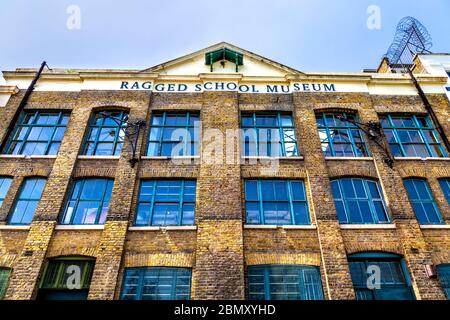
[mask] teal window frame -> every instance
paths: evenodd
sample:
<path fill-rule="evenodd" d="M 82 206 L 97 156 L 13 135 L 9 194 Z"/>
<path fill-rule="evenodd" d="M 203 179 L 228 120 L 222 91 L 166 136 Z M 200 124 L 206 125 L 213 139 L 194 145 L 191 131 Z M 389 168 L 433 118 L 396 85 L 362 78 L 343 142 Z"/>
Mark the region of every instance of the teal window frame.
<path fill-rule="evenodd" d="M 270 204 L 288 204 L 290 219 L 290 223 L 280 222 L 275 223 L 277 225 L 310 225 L 311 223 L 305 184 L 303 180 L 283 180 L 247 179 L 244 182 L 245 196 L 246 223 L 250 225 L 263 225 L 268 224 L 272 225 L 273 223 L 266 223 L 267 219 L 264 214 L 265 210 L 265 205 Z M 283 200 L 266 200 L 263 196 L 263 184 L 266 183 L 282 183 L 286 184 L 287 194 L 287 199 Z M 257 208 L 259 215 L 258 220 L 250 220 L 250 216 L 249 212 L 254 210 Z M 293 193 L 294 188 L 293 183 L 301 185 L 302 193 L 301 195 Z M 257 191 L 256 190 L 257 199 L 250 195 L 255 192 L 250 191 L 250 185 L 256 183 Z M 305 216 L 301 217 L 302 221 L 298 218 L 296 213 L 300 208 L 304 208 L 304 210 L 299 210 L 304 212 Z M 298 205 L 296 209 L 296 204 Z"/>
<path fill-rule="evenodd" d="M 0 300 L 3 300 L 5 296 L 8 286 L 11 273 L 12 273 L 12 269 L 3 267 L 0 267 Z"/>
<path fill-rule="evenodd" d="M 342 116 L 346 119 L 358 121 L 357 114 L 345 112 L 318 112 L 316 115 L 316 122 L 323 152 L 326 157 L 369 157 L 371 156 L 363 131 L 354 124 L 348 121 L 343 121 L 337 118 L 337 116 Z M 338 154 L 337 145 L 351 147 L 351 154 Z M 332 116 L 334 125 L 329 125 L 328 119 Z M 338 152 L 344 152 L 343 150 Z M 339 139 L 336 138 L 337 135 Z"/>
<path fill-rule="evenodd" d="M 150 130 L 148 131 L 147 156 L 161 157 L 184 156 L 198 156 L 199 152 L 199 140 L 200 114 L 197 112 L 165 112 L 156 112 L 152 114 Z M 182 140 L 173 140 L 171 136 L 169 140 L 165 135 L 166 132 L 179 129 L 184 130 L 184 134 Z M 184 117 L 186 118 L 183 124 L 167 124 L 167 119 L 171 117 Z M 183 153 L 175 155 L 173 154 L 173 146 L 183 142 L 184 144 L 182 149 Z M 172 154 L 166 154 L 165 145 L 173 145 L 170 149 Z M 161 123 L 158 123 L 156 119 L 161 119 Z"/>
<path fill-rule="evenodd" d="M 134 225 L 139 227 L 148 226 L 165 226 L 169 225 L 180 226 L 191 226 L 195 224 L 196 196 L 196 191 L 197 185 L 196 180 L 183 179 L 179 180 L 154 179 L 154 180 L 143 179 L 140 183 L 139 194 L 135 217 L 134 221 Z M 155 207 L 159 205 L 177 206 L 178 210 L 176 218 L 177 224 L 167 224 L 166 220 L 163 224 L 159 223 L 154 223 L 154 219 Z M 178 199 L 157 199 L 157 195 L 163 197 L 164 194 L 157 194 L 158 188 L 164 188 L 164 184 L 169 184 L 171 183 L 179 185 L 180 191 L 179 189 Z M 153 191 L 149 196 L 143 193 L 144 184 Z M 194 188 L 194 197 L 192 200 L 192 193 L 186 193 L 187 190 Z M 141 212 L 147 215 L 147 218 L 143 219 L 139 217 Z M 193 211 L 193 217 L 187 218 L 187 213 Z M 165 220 L 169 214 L 166 212 Z M 172 195 L 167 193 L 166 197 Z M 145 221 L 142 223 L 138 221 Z"/>
<path fill-rule="evenodd" d="M 61 214 L 60 224 L 69 225 L 96 225 L 105 224 L 107 213 L 109 209 L 109 202 L 111 197 L 114 180 L 109 178 L 84 178 L 82 179 L 77 179 L 72 182 L 70 191 L 67 198 L 65 208 L 62 215 Z M 90 210 L 96 208 L 96 213 L 95 222 L 91 223 L 86 223 L 87 212 L 84 212 L 80 223 L 74 223 L 79 206 L 80 208 L 80 203 L 87 203 L 91 204 L 95 203 L 97 205 L 84 208 Z M 97 183 L 99 182 L 103 183 L 104 187 L 101 194 L 95 195 L 97 198 L 81 198 L 82 194 L 87 183 Z M 70 210 L 70 217 L 68 220 L 68 216 Z"/>
<path fill-rule="evenodd" d="M 4 200 L 5 199 L 11 185 L 13 179 L 10 177 L 4 176 L 0 176 L 0 209 L 2 205 Z"/>
<path fill-rule="evenodd" d="M 351 277 L 357 300 L 393 300 L 397 295 L 391 296 L 387 299 L 382 290 L 403 290 L 403 293 L 409 297 L 401 300 L 416 300 L 407 268 L 404 259 L 400 256 L 395 254 L 380 252 L 364 252 L 353 254 L 348 256 L 348 260 Z M 367 285 L 367 278 L 371 275 L 368 271 L 368 267 L 374 265 L 380 267 L 380 276 L 382 277 L 389 273 L 391 281 L 387 280 L 380 284 L 380 289 L 370 289 Z M 383 271 L 380 266 L 381 262 L 386 267 Z M 399 279 L 393 279 L 395 275 Z M 385 270 L 387 266 L 389 270 Z"/>
<path fill-rule="evenodd" d="M 40 177 L 31 177 L 24 179 L 20 188 L 19 194 L 16 200 L 8 218 L 8 224 L 13 225 L 28 225 L 32 222 L 36 210 L 42 196 L 43 191 L 45 187 L 47 179 Z M 19 212 L 19 203 L 24 203 L 22 202 L 26 202 L 25 212 Z M 28 205 L 32 205 L 30 213 L 28 211 Z M 16 218 L 17 214 L 21 216 L 21 218 L 17 220 Z M 32 191 L 24 189 L 28 187 L 28 188 L 32 187 Z M 35 189 L 41 187 L 42 182 L 43 184 L 42 189 Z"/>
<path fill-rule="evenodd" d="M 192 268 L 164 267 L 139 267 L 137 268 L 125 268 L 124 272 L 120 297 L 121 300 L 190 300 L 192 277 Z M 164 289 L 170 286 L 169 293 L 162 293 Z M 153 294 L 144 294 L 144 287 L 146 292 L 153 291 Z M 186 279 L 188 279 L 188 283 L 186 285 Z M 129 290 L 135 293 L 127 292 Z M 168 281 L 170 279 L 173 281 Z"/>
<path fill-rule="evenodd" d="M 450 299 L 450 263 L 448 264 L 442 264 L 438 265 L 436 269 L 437 269 L 438 277 L 446 296 L 449 301 Z"/>
<path fill-rule="evenodd" d="M 444 224 L 443 218 L 429 185 L 427 180 L 418 178 L 408 178 L 403 180 L 404 185 L 407 191 L 408 197 L 410 202 L 412 206 L 417 219 L 419 223 L 423 225 Z M 413 198 L 411 192 L 412 191 L 416 193 L 420 198 Z M 431 216 L 430 209 L 426 209 L 431 207 L 435 213 L 435 217 Z M 423 197 L 423 193 L 419 192 L 419 190 L 426 191 L 426 197 Z M 418 185 L 421 184 L 422 186 Z"/>
<path fill-rule="evenodd" d="M 119 156 L 122 150 L 125 136 L 125 130 L 127 126 L 128 112 L 120 110 L 109 110 L 106 112 L 110 112 L 112 117 L 122 120 L 120 124 L 110 118 L 103 116 L 102 111 L 94 112 L 91 116 L 89 122 L 88 131 L 86 135 L 82 150 L 80 155 L 97 156 Z M 99 149 L 100 145 L 109 145 L 110 149 Z"/>
<path fill-rule="evenodd" d="M 57 155 L 62 140 L 64 136 L 65 132 L 70 116 L 70 112 L 54 111 L 24 111 L 21 115 L 17 124 L 16 125 L 4 150 L 3 154 L 22 155 Z M 49 115 L 57 118 L 55 123 L 39 123 L 41 119 Z M 33 151 L 28 153 L 27 146 L 34 145 Z M 42 145 L 42 152 L 36 151 L 37 145 Z M 41 135 L 45 132 L 47 133 L 41 139 Z M 47 136 L 47 139 L 43 139 Z"/>
<path fill-rule="evenodd" d="M 441 178 L 443 179 L 439 179 L 439 183 L 441 187 L 442 191 L 443 192 L 448 204 L 450 205 L 450 178 Z"/>
<path fill-rule="evenodd" d="M 241 127 L 243 131 L 242 148 L 244 156 L 294 157 L 299 155 L 298 145 L 296 136 L 296 132 L 294 120 L 292 113 L 278 112 L 259 112 L 245 113 L 245 112 L 241 114 Z M 276 117 L 276 124 L 272 125 L 258 125 L 257 120 L 260 117 Z M 273 145 L 278 145 L 282 154 L 273 154 L 272 149 Z M 283 125 L 282 119 L 288 117 L 290 118 L 291 125 Z M 272 134 L 276 132 L 280 140 L 281 141 L 272 141 Z M 267 154 L 262 154 L 261 146 L 267 141 L 266 151 Z M 255 154 L 251 154 L 250 144 L 255 143 Z M 246 125 L 244 119 L 252 119 L 252 125 Z M 288 151 L 285 145 L 293 145 L 294 149 Z M 267 140 L 265 141 L 260 141 L 262 135 Z M 290 136 L 285 132 L 292 131 Z M 247 142 L 248 137 L 251 141 Z M 247 148 L 247 144 L 250 146 Z"/>
<path fill-rule="evenodd" d="M 339 220 L 341 224 L 373 224 L 390 223 L 390 217 L 388 211 L 379 182 L 377 180 L 358 177 L 343 177 L 338 179 L 333 179 L 331 182 L 334 200 Z M 361 220 L 359 221 L 352 219 L 351 215 L 355 212 L 349 207 L 349 202 L 355 202 L 362 215 L 360 216 Z M 360 202 L 367 202 L 369 207 L 371 220 L 364 221 L 364 213 L 360 206 Z M 350 180 L 355 196 L 351 197 L 347 196 L 343 185 L 346 181 Z M 358 196 L 358 192 L 356 189 L 355 181 L 359 181 L 363 188 L 364 196 Z M 379 214 L 377 211 L 376 203 L 381 204 L 381 208 L 384 213 L 385 219 L 380 219 Z M 377 192 L 379 196 L 378 198 L 374 197 L 369 184 L 375 184 Z M 343 213 L 341 209 L 345 210 Z"/>
<path fill-rule="evenodd" d="M 440 158 L 447 157 L 448 154 L 443 145 L 439 135 L 428 115 L 418 115 L 414 114 L 410 115 L 400 114 L 387 114 L 380 116 L 381 125 L 382 125 L 384 133 L 390 146 L 391 151 L 394 157 L 419 157 L 423 158 L 430 157 L 436 157 Z M 418 146 L 423 147 L 427 154 L 425 155 L 420 155 L 416 149 Z M 401 133 L 405 133 L 412 142 L 407 142 L 401 139 Z M 411 135 L 414 131 L 414 135 L 421 141 L 412 141 L 414 140 Z M 395 125 L 394 121 L 401 121 L 403 125 L 399 126 Z M 406 149 L 409 145 L 413 149 Z M 407 150 L 414 150 L 413 154 Z M 431 136 L 432 141 L 426 138 Z M 405 122 L 412 124 L 407 126 Z"/>
<path fill-rule="evenodd" d="M 324 300 L 324 295 L 320 271 L 319 267 L 306 265 L 285 265 L 277 264 L 275 265 L 257 265 L 248 267 L 248 296 L 249 300 Z M 281 288 L 284 290 L 276 290 Z"/>

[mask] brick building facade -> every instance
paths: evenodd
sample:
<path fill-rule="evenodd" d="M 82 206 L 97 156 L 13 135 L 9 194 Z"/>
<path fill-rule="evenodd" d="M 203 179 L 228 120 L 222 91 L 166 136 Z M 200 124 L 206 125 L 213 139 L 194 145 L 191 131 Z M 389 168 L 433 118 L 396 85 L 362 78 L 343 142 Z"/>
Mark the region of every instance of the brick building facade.
<path fill-rule="evenodd" d="M 17 151 L 8 152 L 17 122 L 11 122 L 35 70 L 23 69 L 3 73 L 8 84 L 0 88 L 0 93 L 9 98 L 0 111 L 0 137 L 3 147 L 0 157 L 0 178 L 10 179 L 0 210 L 0 268 L 3 272 L 4 299 L 35 299 L 43 296 L 45 289 L 58 289 L 57 280 L 45 280 L 52 262 L 65 257 L 89 258 L 91 269 L 82 271 L 88 279 L 84 288 L 88 299 L 119 299 L 125 297 L 124 282 L 133 287 L 133 280 L 126 270 L 150 270 L 154 267 L 189 270 L 187 288 L 172 284 L 173 297 L 197 299 L 220 299 L 277 298 L 267 285 L 276 275 L 265 276 L 263 285 L 253 282 L 261 272 L 276 272 L 266 266 L 306 266 L 318 271 L 319 278 L 307 283 L 320 286 L 313 294 L 305 288 L 309 298 L 350 299 L 367 297 L 376 291 L 357 288 L 354 264 L 366 260 L 400 261 L 404 269 L 389 272 L 405 276 L 396 282 L 386 280 L 382 285 L 399 285 L 404 281 L 415 299 L 445 299 L 449 280 L 446 269 L 450 262 L 450 208 L 448 190 L 450 175 L 450 159 L 442 137 L 436 137 L 442 154 L 433 154 L 431 143 L 416 146 L 416 156 L 410 156 L 406 140 L 403 154 L 396 154 L 392 167 L 386 163 L 387 152 L 394 153 L 382 139 L 371 139 L 366 131 L 362 133 L 367 153 L 359 156 L 338 152 L 338 141 L 333 134 L 335 148 L 327 149 L 321 131 L 318 115 L 354 114 L 359 123 L 379 122 L 384 116 L 427 118 L 427 112 L 411 81 L 402 75 L 385 73 L 321 74 L 300 72 L 228 44 L 223 43 L 143 71 L 123 70 L 56 70 L 44 72 L 22 113 L 33 112 L 56 112 L 69 115 L 56 155 L 40 154 Z M 149 137 L 155 115 L 176 114 L 194 114 L 199 117 L 202 133 L 212 129 L 222 137 L 242 127 L 244 115 L 287 115 L 293 122 L 297 152 L 277 157 L 253 156 L 243 157 L 244 149 L 236 138 L 221 144 L 213 140 L 201 139 L 198 153 L 180 158 L 183 163 L 176 163 L 172 157 L 149 154 Z M 137 225 L 138 208 L 145 208 L 142 181 L 196 181 L 194 223 L 152 223 Z M 84 151 L 94 113 L 111 110 L 128 112 L 129 120 L 146 120 L 136 144 L 139 161 L 134 167 L 129 164 L 132 152 L 128 138 L 117 155 L 87 155 Z M 114 180 L 107 213 L 102 223 L 62 223 L 76 180 L 96 178 Z M 306 204 L 306 223 L 296 223 L 294 218 L 286 222 L 250 222 L 250 186 L 263 181 L 302 181 L 305 199 L 289 191 L 289 209 L 274 209 L 269 212 L 268 203 L 262 201 L 256 219 L 269 220 L 269 214 L 298 214 L 302 203 Z M 351 217 L 355 210 L 364 215 L 364 201 L 351 208 L 349 199 L 344 200 L 349 222 L 340 221 L 337 206 L 338 200 L 332 182 L 345 179 L 358 183 L 371 180 L 379 185 L 381 202 L 385 206 L 386 220 L 360 221 Z M 417 76 L 447 137 L 450 137 L 449 106 L 443 87 L 447 79 L 423 73 Z M 26 198 L 25 180 L 36 177 L 45 178 L 46 182 L 29 223 L 11 223 L 13 215 L 20 214 L 19 201 Z M 426 202 L 434 206 L 439 222 L 434 221 L 426 206 L 419 218 L 405 180 L 423 181 L 432 195 Z M 419 156 L 419 146 L 431 152 L 428 156 Z M 362 148 L 353 137 L 347 146 Z M 365 189 L 371 206 L 376 202 Z M 165 220 L 169 219 L 169 209 L 165 209 Z M 304 267 L 302 281 L 308 278 Z M 135 291 L 126 289 L 127 294 L 134 295 Z M 349 122 L 350 130 L 358 130 Z M 380 213 L 371 207 L 371 213 Z"/>

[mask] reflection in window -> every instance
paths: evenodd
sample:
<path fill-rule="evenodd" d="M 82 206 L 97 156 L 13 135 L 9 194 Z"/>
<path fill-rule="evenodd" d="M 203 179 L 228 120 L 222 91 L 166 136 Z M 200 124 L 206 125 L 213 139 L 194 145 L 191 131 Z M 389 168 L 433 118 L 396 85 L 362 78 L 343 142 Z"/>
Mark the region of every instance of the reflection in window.
<path fill-rule="evenodd" d="M 141 183 L 135 221 L 135 225 L 140 226 L 169 226 L 194 225 L 195 217 L 196 181 L 190 180 L 143 180 Z"/>
<path fill-rule="evenodd" d="M 121 300 L 190 300 L 191 282 L 191 269 L 186 268 L 152 267 L 146 268 L 125 268 L 121 294 Z"/>
<path fill-rule="evenodd" d="M 121 111 L 110 112 L 110 117 L 103 116 L 102 112 L 96 112 L 90 119 L 88 131 L 81 155 L 99 155 L 103 156 L 120 155 L 124 141 L 124 130 L 126 127 L 129 113 Z M 114 121 L 111 117 L 115 118 Z"/>
<path fill-rule="evenodd" d="M 442 224 L 443 222 L 441 215 L 431 191 L 427 182 L 427 181 L 420 179 L 405 179 L 404 184 L 407 190 L 409 198 L 415 213 L 416 217 L 420 224 Z"/>
<path fill-rule="evenodd" d="M 324 298 L 320 272 L 318 267 L 298 265 L 264 265 L 260 266 L 248 266 L 248 276 L 249 300 L 323 300 Z"/>
<path fill-rule="evenodd" d="M 81 179 L 73 182 L 64 213 L 61 220 L 61 224 L 72 224 L 76 225 L 81 224 L 104 224 L 106 219 L 114 181 L 111 179 Z"/>
<path fill-rule="evenodd" d="M 245 180 L 245 187 L 246 223 L 251 224 L 295 225 L 303 225 L 310 224 L 310 220 L 305 189 L 303 181 L 264 180 Z"/>
<path fill-rule="evenodd" d="M 31 223 L 32 221 L 39 202 L 41 198 L 46 182 L 46 178 L 26 178 L 22 184 L 17 200 L 16 200 L 11 214 L 9 218 L 9 224 L 26 225 Z"/>
<path fill-rule="evenodd" d="M 323 112 L 315 115 L 323 152 L 326 157 L 366 157 L 369 155 L 367 145 L 364 138 L 363 133 L 359 128 L 350 122 L 341 120 L 338 116 L 340 116 L 351 121 L 358 121 L 356 115 L 345 113 L 328 113 Z"/>
<path fill-rule="evenodd" d="M 368 224 L 383 223 L 389 222 L 386 208 L 379 183 L 371 180 L 359 178 L 344 178 L 331 181 L 335 205 L 340 223 Z"/>
<path fill-rule="evenodd" d="M 154 114 L 152 118 L 149 139 L 147 154 L 149 156 L 198 156 L 199 134 L 200 119 L 198 114 L 188 112 L 186 113 L 171 113 L 166 112 L 158 114 Z"/>
<path fill-rule="evenodd" d="M 26 112 L 21 116 L 7 145 L 3 153 L 17 155 L 55 155 L 57 154 L 64 135 L 69 118 L 69 114 L 61 112 L 46 112 L 34 111 L 32 112 Z"/>
<path fill-rule="evenodd" d="M 256 113 L 243 114 L 241 118 L 241 124 L 243 132 L 243 144 L 244 156 L 261 156 L 278 157 L 285 156 L 289 157 L 298 155 L 295 128 L 291 114 L 275 113 L 276 114 Z"/>
<path fill-rule="evenodd" d="M 12 179 L 8 177 L 0 177 L 0 207 L 1 207 L 8 191 L 12 181 Z"/>
<path fill-rule="evenodd" d="M 423 158 L 430 157 L 446 157 L 447 154 L 441 142 L 438 134 L 434 128 L 430 119 L 428 116 L 414 115 L 391 115 L 380 116 L 381 123 L 392 152 L 395 157 L 419 157 Z"/>

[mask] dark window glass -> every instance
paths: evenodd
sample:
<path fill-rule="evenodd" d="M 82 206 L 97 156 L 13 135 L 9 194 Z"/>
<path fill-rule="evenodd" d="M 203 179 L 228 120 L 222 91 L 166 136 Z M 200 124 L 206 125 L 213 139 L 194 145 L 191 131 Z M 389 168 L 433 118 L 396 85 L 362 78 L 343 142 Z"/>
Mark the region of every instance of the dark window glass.
<path fill-rule="evenodd" d="M 56 155 L 59 149 L 60 144 L 64 134 L 69 117 L 69 113 L 57 112 L 26 111 L 21 117 L 12 134 L 4 151 L 5 154 L 22 155 Z"/>
<path fill-rule="evenodd" d="M 173 113 L 165 112 L 159 114 L 157 113 L 153 115 L 149 134 L 149 141 L 147 151 L 147 156 L 194 156 L 198 155 L 200 118 L 198 114 L 189 112 L 185 113 Z"/>
<path fill-rule="evenodd" d="M 262 266 L 248 266 L 248 288 L 250 300 L 323 300 L 324 298 L 320 272 L 318 267 L 311 266 L 291 265 L 266 265 Z"/>
<path fill-rule="evenodd" d="M 12 212 L 9 218 L 9 224 L 27 225 L 31 223 L 36 209 L 41 198 L 43 190 L 45 186 L 46 182 L 46 178 L 29 178 L 24 180 L 21 187 L 18 198 L 17 198 L 13 207 Z"/>
<path fill-rule="evenodd" d="M 425 180 L 417 179 L 405 179 L 404 184 L 408 193 L 409 199 L 416 215 L 416 217 L 420 224 L 442 224 L 443 222 L 442 217 L 428 184 Z"/>
<path fill-rule="evenodd" d="M 83 179 L 74 181 L 68 198 L 64 213 L 61 219 L 61 224 L 72 224 L 76 225 L 81 224 L 104 224 L 109 207 L 109 203 L 114 182 L 112 179 L 99 179 Z"/>
<path fill-rule="evenodd" d="M 95 262 L 94 259 L 84 258 L 69 258 L 53 259 L 48 261 L 40 285 L 37 299 L 42 300 L 86 300 L 93 272 Z M 76 283 L 77 279 L 79 279 L 79 283 Z"/>
<path fill-rule="evenodd" d="M 407 274 L 405 266 L 400 257 L 392 255 L 362 254 L 358 254 L 349 257 L 349 267 L 357 300 L 414 300 L 414 294 Z M 379 272 L 380 279 L 380 283 L 375 283 L 369 278 Z"/>
<path fill-rule="evenodd" d="M 357 121 L 356 115 L 344 113 L 328 113 L 322 112 L 316 114 L 316 121 L 323 151 L 326 157 L 365 157 L 369 156 L 368 148 L 361 130 L 354 125 L 351 121 Z"/>
<path fill-rule="evenodd" d="M 125 268 L 121 294 L 121 300 L 190 300 L 191 282 L 191 269 L 185 268 L 150 267 L 148 268 Z"/>
<path fill-rule="evenodd" d="M 5 268 L 1 268 L 0 266 L 0 300 L 2 300 L 4 298 L 8 285 L 11 272 L 11 269 Z"/>
<path fill-rule="evenodd" d="M 195 219 L 196 182 L 191 180 L 142 180 L 141 184 L 135 220 L 135 225 L 140 226 L 165 226 L 188 225 L 194 225 Z"/>
<path fill-rule="evenodd" d="M 379 184 L 377 181 L 359 178 L 343 178 L 331 181 L 335 205 L 340 223 L 345 224 L 366 224 L 385 223 L 389 222 L 386 208 Z"/>
<path fill-rule="evenodd" d="M 12 179 L 8 177 L 0 177 L 0 207 L 1 207 L 8 191 L 12 181 Z"/>
<path fill-rule="evenodd" d="M 112 111 L 107 113 L 109 117 L 104 116 L 105 112 L 98 112 L 94 113 L 90 120 L 86 138 L 81 155 L 96 155 L 103 156 L 120 155 L 124 141 L 125 131 L 124 131 L 126 127 L 129 113 L 121 111 Z"/>
<path fill-rule="evenodd" d="M 450 206 L 450 179 L 446 178 L 448 179 L 440 179 L 439 182 L 443 192 L 446 199 Z M 1 198 L 1 193 L 0 196 Z"/>
<path fill-rule="evenodd" d="M 439 279 L 441 283 L 443 289 L 446 295 L 448 300 L 450 300 L 450 264 L 443 264 L 437 266 L 437 270 Z"/>
<path fill-rule="evenodd" d="M 303 181 L 267 180 L 245 180 L 245 187 L 246 223 L 251 224 L 299 225 L 303 225 L 310 224 L 309 213 L 305 189 Z"/>
<path fill-rule="evenodd" d="M 293 122 L 292 115 L 279 113 L 272 114 L 260 113 L 254 113 L 250 114 L 243 114 L 241 117 L 241 124 L 243 132 L 242 140 L 244 156 L 261 156 L 278 157 L 285 156 L 289 157 L 298 155 L 298 151 L 296 139 L 295 127 Z"/>
<path fill-rule="evenodd" d="M 440 140 L 438 134 L 434 128 L 431 121 L 428 116 L 410 115 L 393 115 L 390 114 L 380 117 L 380 120 L 392 152 L 395 157 L 419 157 L 423 158 L 430 157 L 446 157 L 447 153 Z"/>

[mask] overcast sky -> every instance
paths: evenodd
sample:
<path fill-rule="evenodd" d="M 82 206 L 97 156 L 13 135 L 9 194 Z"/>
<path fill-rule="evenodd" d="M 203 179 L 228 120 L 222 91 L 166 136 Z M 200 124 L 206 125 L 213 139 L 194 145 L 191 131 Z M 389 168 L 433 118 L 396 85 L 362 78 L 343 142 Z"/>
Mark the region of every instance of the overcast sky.
<path fill-rule="evenodd" d="M 104 0 L 0 0 L 0 25 L 1 31 L 0 70 L 10 70 L 20 67 L 38 67 L 44 58 L 51 67 L 80 68 L 143 69 L 203 48 L 221 41 L 226 41 L 302 71 L 359 71 L 365 68 L 376 68 L 393 39 L 397 23 L 405 16 L 414 16 L 426 26 L 433 39 L 433 52 L 450 52 L 450 0 L 444 0 L 227 0 L 223 1 L 201 0 L 162 0 L 158 1 L 132 0 L 120 1 Z M 370 30 L 367 26 L 368 15 L 367 8 L 371 5 L 377 5 L 381 11 L 381 29 Z M 80 12 L 80 20 L 73 20 L 75 11 L 66 12 L 70 5 L 76 5 Z"/>

